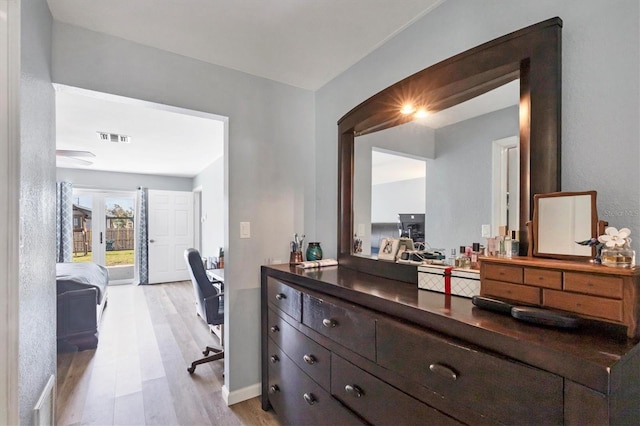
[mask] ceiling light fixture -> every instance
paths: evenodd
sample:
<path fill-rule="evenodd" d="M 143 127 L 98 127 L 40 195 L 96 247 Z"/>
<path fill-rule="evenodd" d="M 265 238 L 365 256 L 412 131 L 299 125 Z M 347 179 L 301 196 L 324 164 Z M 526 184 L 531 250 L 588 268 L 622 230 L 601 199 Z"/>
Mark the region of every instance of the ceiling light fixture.
<path fill-rule="evenodd" d="M 413 105 L 409 104 L 404 104 L 406 105 L 403 105 L 400 111 L 402 114 L 406 115 L 411 114 L 415 112 L 415 108 Z"/>
<path fill-rule="evenodd" d="M 421 108 L 415 112 L 415 118 L 423 118 L 429 115 L 427 110 L 423 109 L 425 108 Z"/>

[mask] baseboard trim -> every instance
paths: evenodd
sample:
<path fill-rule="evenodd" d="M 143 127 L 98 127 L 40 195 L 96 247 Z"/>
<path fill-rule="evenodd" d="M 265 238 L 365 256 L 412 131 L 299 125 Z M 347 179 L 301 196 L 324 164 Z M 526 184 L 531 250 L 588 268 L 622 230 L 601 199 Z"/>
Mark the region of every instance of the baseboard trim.
<path fill-rule="evenodd" d="M 235 391 L 229 392 L 228 388 L 224 384 L 222 387 L 222 396 L 227 406 L 242 402 L 247 400 L 261 395 L 261 386 L 260 382 L 255 384 Z"/>

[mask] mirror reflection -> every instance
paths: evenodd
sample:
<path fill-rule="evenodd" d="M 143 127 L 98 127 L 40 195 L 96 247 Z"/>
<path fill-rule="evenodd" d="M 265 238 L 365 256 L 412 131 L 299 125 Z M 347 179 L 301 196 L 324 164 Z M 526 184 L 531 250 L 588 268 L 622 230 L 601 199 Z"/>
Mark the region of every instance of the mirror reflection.
<path fill-rule="evenodd" d="M 576 244 L 576 242 L 588 240 L 596 236 L 597 214 L 595 203 L 596 195 L 594 190 L 580 193 L 557 193 L 536 195 L 535 199 L 534 222 L 534 230 L 535 236 L 534 255 L 550 257 L 557 256 L 575 256 L 589 258 L 593 257 L 593 247 Z"/>
<path fill-rule="evenodd" d="M 376 257 L 382 239 L 409 236 L 415 241 L 423 241 L 427 249 L 443 249 L 447 257 L 453 248 L 470 245 L 474 242 L 483 242 L 485 237 L 498 235 L 499 226 L 507 226 L 511 230 L 519 230 L 519 81 L 515 80 L 490 92 L 453 107 L 396 127 L 356 137 L 354 147 L 353 208 L 353 228 L 356 239 L 363 244 L 351 253 L 359 256 Z"/>

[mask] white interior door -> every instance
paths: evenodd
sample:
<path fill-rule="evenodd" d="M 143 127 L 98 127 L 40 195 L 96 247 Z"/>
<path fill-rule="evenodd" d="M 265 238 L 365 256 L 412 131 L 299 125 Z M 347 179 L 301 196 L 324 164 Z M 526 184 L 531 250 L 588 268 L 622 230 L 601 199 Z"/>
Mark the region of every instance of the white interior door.
<path fill-rule="evenodd" d="M 149 283 L 156 283 L 189 280 L 189 275 L 184 258 L 184 251 L 188 248 L 193 247 L 194 237 L 193 192 L 149 190 L 149 212 L 148 217 L 149 253 Z"/>

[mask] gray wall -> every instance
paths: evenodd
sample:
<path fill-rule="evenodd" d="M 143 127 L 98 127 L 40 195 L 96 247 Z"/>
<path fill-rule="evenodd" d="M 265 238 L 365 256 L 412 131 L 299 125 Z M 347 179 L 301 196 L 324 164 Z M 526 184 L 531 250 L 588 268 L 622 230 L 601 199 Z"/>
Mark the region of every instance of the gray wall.
<path fill-rule="evenodd" d="M 640 143 L 639 57 L 640 53 L 639 4 L 637 0 L 564 0 L 530 0 L 448 0 L 316 92 L 316 161 L 317 181 L 324 183 L 317 187 L 317 233 L 325 242 L 323 249 L 328 257 L 336 256 L 337 166 L 337 120 L 355 106 L 372 95 L 403 78 L 453 55 L 510 32 L 555 16 L 563 18 L 562 139 L 562 190 L 573 191 L 594 189 L 598 191 L 598 208 L 600 217 L 618 227 L 629 226 L 635 236 L 640 235 Z"/>
<path fill-rule="evenodd" d="M 19 408 L 20 423 L 25 425 L 32 424 L 32 410 L 50 376 L 56 373 L 56 296 L 55 273 L 55 195 L 54 92 L 51 83 L 51 38 L 52 18 L 45 1 L 21 1 L 21 74 L 20 97 L 20 207 L 19 292 Z"/>
<path fill-rule="evenodd" d="M 427 160 L 425 234 L 426 241 L 433 248 L 445 248 L 448 254 L 453 247 L 457 249 L 461 246 L 470 246 L 474 242 L 483 243 L 481 228 L 482 224 L 492 224 L 492 212 L 492 141 L 519 134 L 519 119 L 517 107 L 511 107 L 438 129 L 435 133 L 436 145 L 436 155 L 434 160 Z"/>
<path fill-rule="evenodd" d="M 418 178 L 373 185 L 371 189 L 372 197 L 371 218 L 372 222 L 397 222 L 399 213 L 425 213 L 425 203 L 426 183 L 424 178 Z"/>
<path fill-rule="evenodd" d="M 225 171 L 228 175 L 228 236 L 225 242 L 226 308 L 226 370 L 225 380 L 228 390 L 233 392 L 260 383 L 259 305 L 260 265 L 267 259 L 288 259 L 289 241 L 294 232 L 306 233 L 308 240 L 318 240 L 315 231 L 315 163 L 313 157 L 314 119 L 314 93 L 116 38 L 56 22 L 53 33 L 53 81 L 58 83 L 211 113 L 229 117 L 229 140 L 226 149 L 228 164 Z M 251 239 L 239 239 L 239 224 L 242 220 L 251 222 Z"/>
<path fill-rule="evenodd" d="M 201 224 L 202 248 L 201 255 L 207 257 L 218 257 L 219 249 L 224 246 L 225 234 L 225 206 L 226 200 L 224 192 L 224 158 L 220 157 L 202 172 L 193 179 L 193 189 L 201 188 L 201 213 L 204 221 Z"/>
<path fill-rule="evenodd" d="M 56 168 L 56 177 L 57 181 L 64 181 L 73 183 L 75 187 L 99 189 L 130 191 L 134 191 L 139 187 L 145 187 L 151 189 L 181 191 L 192 191 L 193 179 L 182 177 L 163 176 L 143 174 L 124 173 L 99 171 L 76 169 Z"/>

